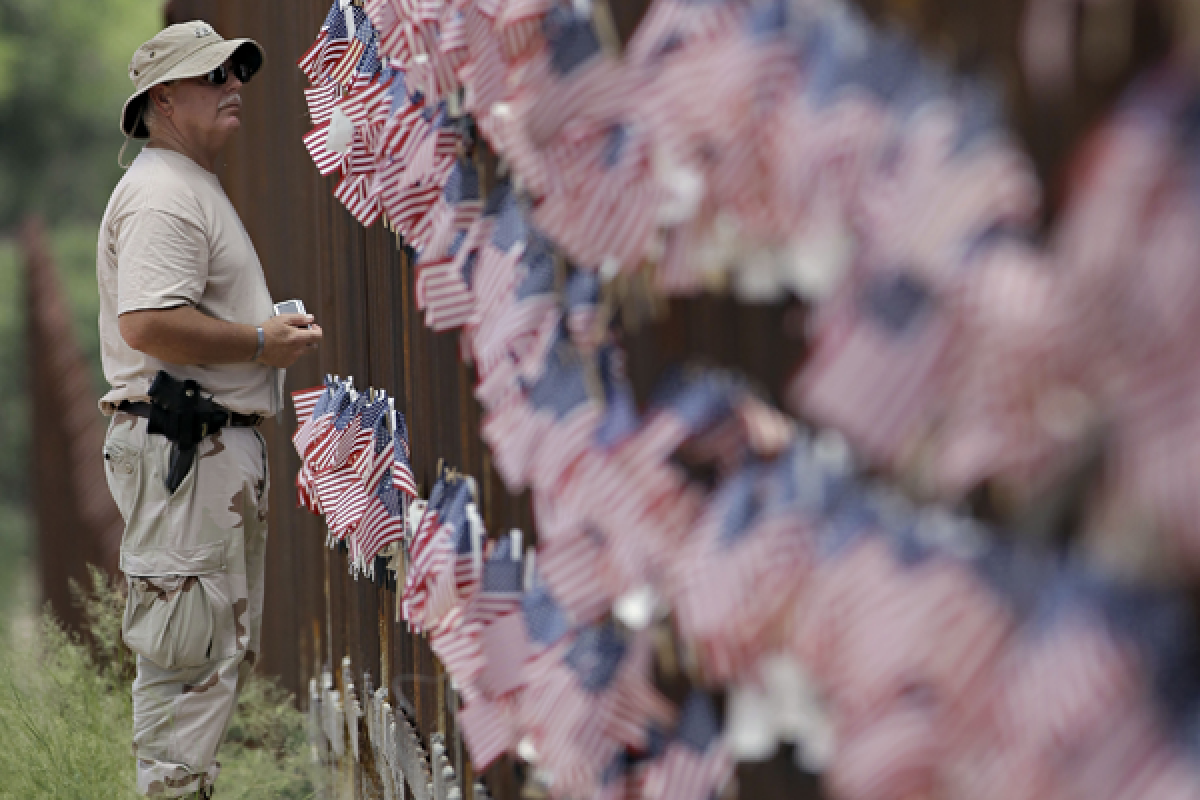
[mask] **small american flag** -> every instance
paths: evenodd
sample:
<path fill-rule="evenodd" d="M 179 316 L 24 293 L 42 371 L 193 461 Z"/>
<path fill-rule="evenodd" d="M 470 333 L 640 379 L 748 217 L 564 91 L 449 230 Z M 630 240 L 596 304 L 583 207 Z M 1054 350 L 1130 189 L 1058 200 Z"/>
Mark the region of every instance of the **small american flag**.
<path fill-rule="evenodd" d="M 412 625 L 422 631 L 431 630 L 446 610 L 439 604 L 454 599 L 454 531 L 466 528 L 467 522 L 466 508 L 470 493 L 467 482 L 445 469 L 430 494 L 430 499 L 409 547 L 410 561 L 407 583 L 404 587 L 404 607 L 407 611 L 406 617 Z"/>
<path fill-rule="evenodd" d="M 1115 624 L 1110 611 L 1123 605 L 1115 586 L 1101 587 L 1082 575 L 1060 576 L 1044 593 L 1033 619 L 996 666 L 994 688 L 967 731 L 976 744 L 963 767 L 973 780 L 973 794 L 1022 792 L 1026 796 L 1045 796 L 1058 789 L 1065 777 L 1062 763 L 1082 753 L 1093 753 L 1106 732 L 1124 730 L 1137 716 L 1146 667 L 1136 643 Z M 1016 784 L 1007 783 L 1017 775 L 1021 780 Z"/>
<path fill-rule="evenodd" d="M 312 483 L 313 476 L 310 470 L 302 463 L 295 480 L 295 485 L 297 492 L 297 506 L 308 510 L 318 514 L 317 502 Z"/>
<path fill-rule="evenodd" d="M 711 699 L 702 691 L 692 690 L 681 708 L 677 726 L 662 758 L 650 766 L 645 780 L 644 797 L 648 800 L 710 800 L 717 795 L 732 775 L 734 764 L 721 738 L 721 731 Z"/>
<path fill-rule="evenodd" d="M 904 797 L 919 796 L 937 790 L 936 772 L 938 765 L 940 739 L 933 710 L 919 700 L 909 702 L 899 701 L 895 709 L 880 709 L 868 724 L 839 736 L 837 752 L 827 774 L 830 786 L 841 795 L 859 797 Z"/>
<path fill-rule="evenodd" d="M 365 393 L 361 393 L 357 398 L 345 415 L 345 421 L 341 418 L 335 421 L 334 427 L 337 431 L 335 439 L 331 465 L 340 468 L 350 466 L 352 456 L 356 451 L 356 447 L 360 438 L 359 434 L 362 428 L 362 414 L 369 404 L 369 396 Z M 321 470 L 322 464 L 318 462 L 313 465 Z"/>
<path fill-rule="evenodd" d="M 939 429 L 939 439 L 946 443 L 937 449 L 936 477 L 944 495 L 957 498 L 989 478 L 999 478 L 1008 486 L 1029 487 L 1061 465 L 1071 445 L 1050 433 L 1036 416 L 1037 396 L 1051 380 L 1067 385 L 1079 383 L 1081 361 L 1070 365 L 1060 328 L 1069 312 L 1057 289 L 1061 284 L 1043 256 L 1027 243 L 1011 241 L 995 245 L 979 266 L 979 277 L 973 284 L 964 314 L 972 351 L 988 353 L 986 358 L 962 359 L 954 376 L 955 396 Z"/>
<path fill-rule="evenodd" d="M 494 104 L 502 100 L 506 93 L 508 70 L 505 62 L 501 44 L 494 34 L 495 17 L 489 15 L 480 3 L 473 3 L 464 8 L 464 23 L 467 37 L 468 55 L 458 74 L 466 90 L 464 109 L 481 120 L 490 115 Z"/>
<path fill-rule="evenodd" d="M 304 90 L 305 99 L 308 107 L 311 120 L 314 126 L 327 126 L 340 99 L 340 90 L 336 84 L 328 83 Z"/>
<path fill-rule="evenodd" d="M 318 512 L 328 516 L 337 508 L 344 495 L 355 487 L 362 487 L 356 476 L 352 471 L 344 469 L 333 469 L 314 475 L 312 482 L 313 493 L 316 499 L 315 507 Z"/>
<path fill-rule="evenodd" d="M 338 447 L 343 433 L 352 422 L 357 419 L 358 412 L 357 399 L 352 396 L 351 390 L 347 389 L 342 396 L 334 414 L 322 431 L 320 437 L 306 455 L 306 461 L 315 473 L 325 472 L 339 465 L 338 458 Z"/>
<path fill-rule="evenodd" d="M 439 503 L 435 507 L 432 495 L 430 505 L 410 548 L 411 560 L 405 597 L 409 623 L 419 630 L 434 630 L 443 617 L 457 604 L 456 575 L 456 555 L 457 534 L 467 529 L 466 506 L 470 499 L 470 490 L 465 480 L 452 476 L 447 480 Z"/>
<path fill-rule="evenodd" d="M 518 617 L 523 583 L 524 562 L 519 553 L 513 558 L 510 540 L 506 537 L 498 541 L 481 563 L 482 579 L 475 578 L 480 565 L 472 564 L 464 571 L 460 553 L 456 571 L 467 575 L 459 575 L 460 591 L 469 596 L 452 629 L 445 625 L 436 632 L 431 642 L 439 656 L 453 673 L 458 684 L 477 686 L 490 697 L 496 697 L 509 691 L 517 685 L 499 685 L 500 676 L 506 673 L 519 674 L 524 662 L 523 650 L 511 636 L 515 632 L 524 637 Z M 516 625 L 509 624 L 496 630 L 491 629 L 499 618 L 507 615 L 516 620 Z M 467 554 L 474 560 L 481 555 L 474 542 Z M 482 525 L 478 525 L 479 531 L 474 533 L 479 548 L 483 547 Z"/>
<path fill-rule="evenodd" d="M 362 427 L 362 431 L 369 431 L 371 438 L 369 446 L 365 448 L 361 456 L 355 463 L 355 468 L 365 488 L 369 494 L 376 492 L 381 482 L 392 483 L 390 476 L 395 457 L 394 450 L 395 442 L 388 425 L 389 408 L 385 407 L 375 420 L 371 428 Z"/>
<path fill-rule="evenodd" d="M 424 219 L 430 209 L 441 195 L 441 186 L 435 183 L 424 185 L 416 184 L 403 188 L 398 184 L 390 183 L 385 185 L 381 200 L 390 220 L 401 233 L 412 231 L 420 221 Z"/>
<path fill-rule="evenodd" d="M 791 476 L 785 460 L 776 465 L 749 464 L 721 486 L 708 511 L 671 561 L 675 590 L 671 593 L 681 631 L 695 644 L 710 674 L 723 680 L 734 678 L 753 665 L 773 634 L 791 613 L 811 567 L 809 521 L 797 513 L 789 495 Z"/>
<path fill-rule="evenodd" d="M 535 575 L 531 587 L 521 595 L 519 619 L 524 630 L 523 634 L 512 633 L 509 637 L 495 637 L 482 643 L 486 654 L 490 648 L 501 648 L 507 651 L 504 657 L 496 659 L 495 668 L 508 664 L 512 671 L 495 673 L 488 679 L 496 683 L 525 687 L 517 696 L 517 713 L 524 727 L 529 727 L 544 702 L 545 676 L 561 663 L 563 654 L 570 644 L 572 627 L 571 620 L 548 588 Z M 497 620 L 496 625 L 507 625 L 511 620 L 506 616 Z M 502 626 L 496 633 L 504 633 L 507 628 Z"/>
<path fill-rule="evenodd" d="M 348 35 L 339 2 L 335 0 L 322 26 L 314 43 L 298 61 L 298 65 L 312 84 L 316 84 L 323 77 L 322 70 L 328 55 L 332 51 L 334 59 L 339 58 L 346 46 Z"/>
<path fill-rule="evenodd" d="M 297 429 L 303 427 L 312 416 L 320 398 L 326 393 L 328 387 L 321 386 L 308 389 L 293 391 L 291 395 L 296 415 Z"/>
<path fill-rule="evenodd" d="M 526 79 L 538 92 L 524 119 L 530 138 L 536 147 L 542 147 L 556 136 L 567 121 L 585 113 L 597 118 L 611 117 L 628 104 L 631 88 L 628 77 L 611 58 L 605 55 L 590 20 L 569 6 L 556 6 L 541 19 L 541 26 L 547 49 L 542 61 L 533 65 L 537 70 Z"/>
<path fill-rule="evenodd" d="M 485 770 L 506 752 L 516 748 L 518 733 L 509 703 L 503 700 L 490 700 L 480 695 L 469 700 L 457 714 L 457 720 L 461 727 L 474 768 L 480 771 Z"/>
<path fill-rule="evenodd" d="M 363 513 L 357 534 L 358 546 L 365 564 L 373 564 L 374 558 L 385 548 L 394 543 L 401 542 L 405 534 L 405 516 L 403 499 L 387 480 L 379 482 L 377 489 L 369 495 L 367 505 Z"/>
<path fill-rule="evenodd" d="M 374 29 L 364 11 L 356 6 L 351 6 L 346 10 L 350 10 L 354 17 L 355 28 L 354 37 L 347 42 L 346 50 L 329 72 L 328 80 L 345 88 L 350 88 L 360 63 L 366 54 L 369 46 L 373 47 L 375 38 Z"/>
<path fill-rule="evenodd" d="M 368 125 L 376 118 L 385 114 L 391 99 L 389 82 L 382 79 L 375 79 L 374 74 L 371 79 L 347 95 L 340 105 L 343 112 L 357 126 L 363 127 Z"/>
<path fill-rule="evenodd" d="M 412 624 L 415 614 L 420 612 L 423 608 L 426 590 L 424 585 L 429 563 L 434 560 L 433 554 L 437 549 L 435 535 L 439 528 L 440 509 L 451 497 L 457 485 L 447 481 L 445 469 L 438 476 L 434 484 L 420 519 L 416 521 L 416 527 L 409 544 L 410 567 L 406 575 L 406 581 L 402 598 L 403 617 Z M 414 568 L 417 564 L 419 558 L 421 567 L 420 571 Z"/>
<path fill-rule="evenodd" d="M 889 464 L 915 433 L 915 425 L 925 419 L 938 395 L 939 380 L 958 326 L 932 286 L 916 274 L 902 270 L 871 276 L 845 291 L 838 302 L 837 312 L 819 332 L 811 361 L 789 392 L 794 406 L 805 414 L 838 429 L 871 458 Z"/>
<path fill-rule="evenodd" d="M 377 173 L 378 161 L 375 154 L 369 148 L 366 138 L 366 126 L 359 125 L 355 128 L 350 147 L 346 155 L 345 168 L 347 176 L 362 177 L 365 185 Z M 364 191 L 365 199 L 374 200 L 377 193 Z"/>
<path fill-rule="evenodd" d="M 375 437 L 377 429 L 386 422 L 385 417 L 390 408 L 386 396 L 381 396 L 372 401 L 368 400 L 364 405 L 358 419 L 353 443 L 345 463 L 361 477 L 368 469 L 359 467 L 361 462 L 373 463 Z"/>
<path fill-rule="evenodd" d="M 524 395 L 512 399 L 502 407 L 492 409 L 485 417 L 482 428 L 482 436 L 492 449 L 495 468 L 503 478 L 506 484 L 515 488 L 528 485 L 538 450 L 554 424 L 555 420 L 554 410 L 548 409 L 540 414 Z"/>
<path fill-rule="evenodd" d="M 368 191 L 368 179 L 362 175 L 354 176 L 353 170 L 346 175 L 335 189 L 334 195 L 356 219 L 363 227 L 368 227 L 374 223 L 382 212 L 382 208 L 377 197 Z"/>
<path fill-rule="evenodd" d="M 402 412 L 396 411 L 394 416 L 393 451 L 394 459 L 391 465 L 393 482 L 396 488 L 412 498 L 418 497 L 416 481 L 412 468 L 408 429 L 405 418 Z"/>
<path fill-rule="evenodd" d="M 528 383 L 538 381 L 541 373 L 540 365 L 544 356 L 560 338 L 562 311 L 556 290 L 556 269 L 554 252 L 544 238 L 530 232 L 528 238 L 506 255 L 501 255 L 495 238 L 482 250 L 479 261 L 479 288 L 475 291 L 480 303 L 480 313 L 475 333 L 474 354 L 485 381 L 494 370 L 506 364 L 517 368 L 516 372 Z M 488 303 L 487 285 L 497 287 L 508 285 L 513 288 Z M 495 230 L 502 231 L 499 220 Z"/>
<path fill-rule="evenodd" d="M 365 40 L 363 52 L 356 66 L 350 84 L 350 90 L 352 94 L 367 91 L 377 79 L 382 69 L 382 64 L 378 47 L 378 34 L 374 27 L 369 23 L 364 12 L 363 19 L 368 21 L 362 31 L 365 35 Z M 360 32 L 356 31 L 356 39 Z"/>
<path fill-rule="evenodd" d="M 439 49 L 449 68 L 457 72 L 467 58 L 469 52 L 466 31 L 466 24 L 465 17 L 461 11 L 447 4 L 440 23 L 440 32 Z"/>
<path fill-rule="evenodd" d="M 643 635 L 627 636 L 610 621 L 579 629 L 564 654 L 561 663 L 541 678 L 541 703 L 528 709 L 538 751 L 555 777 L 555 785 L 570 793 L 593 792 L 606 768 L 622 747 L 644 747 L 652 727 L 672 721 L 673 709 L 649 683 L 648 641 Z"/>
<path fill-rule="evenodd" d="M 528 388 L 529 403 L 535 414 L 553 414 L 553 423 L 548 435 L 536 452 L 536 456 L 530 470 L 531 484 L 540 489 L 552 490 L 573 465 L 590 449 L 597 425 L 602 415 L 602 409 L 589 388 L 588 367 L 573 345 L 563 337 L 548 353 L 539 379 Z"/>
<path fill-rule="evenodd" d="M 418 95 L 408 96 L 406 81 L 397 78 L 392 85 L 389 118 L 380 139 L 379 148 L 380 155 L 387 158 L 397 158 L 408 148 L 408 140 L 414 136 L 423 137 L 426 133 L 427 122 L 423 118 L 423 101 Z"/>
<path fill-rule="evenodd" d="M 412 55 L 408 42 L 406 18 L 408 14 L 404 3 L 399 0 L 364 0 L 364 9 L 379 34 L 380 41 L 379 45 L 381 52 L 395 59 L 401 64 L 407 64 Z"/>
<path fill-rule="evenodd" d="M 435 257 L 448 251 L 450 243 L 458 232 L 467 230 L 482 212 L 483 206 L 478 173 L 473 163 L 466 159 L 458 159 L 449 175 L 440 200 L 431 211 L 429 240 L 426 252 Z"/>
<path fill-rule="evenodd" d="M 502 183 L 490 192 L 481 218 L 473 225 L 469 235 L 472 245 L 480 245 L 480 259 L 473 282 L 479 300 L 472 324 L 478 326 L 482 315 L 498 305 L 511 302 L 515 265 L 524 249 L 528 234 L 526 223 L 508 184 Z"/>
<path fill-rule="evenodd" d="M 348 393 L 342 385 L 327 385 L 326 390 L 319 399 L 313 410 L 312 415 L 304 424 L 299 427 L 293 439 L 298 455 L 307 463 L 310 453 L 322 444 L 328 428 L 345 405 L 350 402 Z"/>
<path fill-rule="evenodd" d="M 303 140 L 320 174 L 329 176 L 340 168 L 345 158 L 343 154 L 328 149 L 328 123 L 321 123 L 304 135 Z"/>
<path fill-rule="evenodd" d="M 474 495 L 470 495 L 465 507 L 465 523 L 461 529 L 456 529 L 452 538 L 455 551 L 455 559 L 454 572 L 456 593 L 461 600 L 473 603 L 482 587 L 484 559 L 484 551 L 487 539 L 487 532 Z"/>
<path fill-rule="evenodd" d="M 542 17 L 553 8 L 554 4 L 545 0 L 512 0 L 504 4 L 496 21 L 496 30 L 503 43 L 505 57 L 511 63 L 517 63 L 532 55 L 540 41 Z"/>
<path fill-rule="evenodd" d="M 349 469 L 341 468 L 336 471 L 344 477 L 339 483 L 341 493 L 335 502 L 323 505 L 327 524 L 331 533 L 338 539 L 348 539 L 358 528 L 368 504 L 368 497 L 362 485 Z"/>
<path fill-rule="evenodd" d="M 483 573 L 480 593 L 476 599 L 473 612 L 476 619 L 485 624 L 490 624 L 502 615 L 519 612 L 521 605 L 525 565 L 524 553 L 515 552 L 511 537 L 501 537 L 495 544 L 483 565 Z"/>
<path fill-rule="evenodd" d="M 580 264 L 598 264 L 612 258 L 624 268 L 634 268 L 642 262 L 657 224 L 658 210 L 664 199 L 650 159 L 650 142 L 645 132 L 626 124 L 606 124 L 595 129 L 586 147 L 566 172 L 559 172 L 564 178 L 562 191 L 550 191 L 533 216 L 538 225 Z"/>
<path fill-rule="evenodd" d="M 610 572 L 608 545 L 606 536 L 589 525 L 581 530 L 564 532 L 542 543 L 539 549 L 538 566 L 548 586 L 573 618 L 584 624 L 595 622 L 610 611 L 619 582 Z M 544 536 L 544 528 L 539 529 Z"/>
<path fill-rule="evenodd" d="M 608 734 L 607 725 L 612 703 L 612 694 L 622 662 L 626 655 L 627 643 L 613 625 L 599 625 L 579 630 L 565 652 L 563 660 L 539 681 L 539 701 L 525 709 L 531 730 L 538 732 L 536 739 L 539 754 L 558 779 L 574 784 L 584 784 L 565 789 L 586 787 L 588 772 L 586 764 L 589 757 L 593 762 L 592 779 L 597 781 L 603 769 L 617 753 L 619 747 Z"/>
<path fill-rule="evenodd" d="M 636 434 L 621 441 L 619 449 L 622 459 L 631 464 L 662 465 L 686 441 L 717 427 L 723 421 L 731 417 L 737 402 L 741 399 L 744 388 L 730 373 L 712 370 L 683 371 L 674 369 L 663 379 L 656 391 L 644 423 Z"/>
<path fill-rule="evenodd" d="M 444 258 L 423 262 L 418 268 L 416 291 L 418 307 L 425 310 L 426 326 L 436 331 L 445 331 L 465 325 L 469 320 L 474 307 L 474 298 L 469 281 L 463 270 L 464 262 L 458 258 L 457 252 L 452 252 Z M 473 264 L 469 256 L 466 265 Z"/>

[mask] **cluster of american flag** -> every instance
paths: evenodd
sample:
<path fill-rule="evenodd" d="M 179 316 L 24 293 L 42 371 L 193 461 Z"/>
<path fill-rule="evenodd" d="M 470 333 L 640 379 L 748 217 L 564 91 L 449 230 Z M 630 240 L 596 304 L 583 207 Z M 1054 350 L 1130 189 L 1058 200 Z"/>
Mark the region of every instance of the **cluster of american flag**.
<path fill-rule="evenodd" d="M 1200 316 L 1195 171 L 1195 90 L 1169 70 L 1143 81 L 1097 138 L 1050 248 L 1033 245 L 1040 189 L 986 88 L 952 77 L 897 33 L 882 34 L 841 3 L 656 0 L 621 53 L 601 1 L 563 4 L 539 0 L 366 0 L 364 8 L 338 1 L 302 64 L 315 129 L 304 139 L 322 173 L 342 172 L 337 197 L 366 225 L 383 214 L 418 254 L 416 297 L 430 328 L 457 331 L 478 373 L 484 437 L 509 488 L 531 488 L 539 531 L 536 551 L 512 536 L 486 536 L 470 478 L 442 469 L 427 500 L 390 529 L 417 491 L 386 402 L 336 383 L 297 397 L 300 502 L 322 513 L 364 565 L 388 543 L 405 553 L 402 610 L 411 627 L 426 633 L 463 697 L 460 722 L 477 768 L 510 751 L 535 761 L 556 797 L 710 799 L 729 779 L 739 736 L 704 689 L 761 686 L 768 659 L 787 658 L 816 686 L 835 745 L 822 767 L 837 796 L 867 800 L 918 797 L 1188 797 L 1200 792 L 1200 694 L 1187 679 L 1196 638 L 1172 589 L 1200 563 L 1198 366 L 1190 350 Z M 811 354 L 787 389 L 792 411 L 841 435 L 807 433 L 733 373 L 698 369 L 669 374 L 646 412 L 637 410 L 607 323 L 603 286 L 616 275 L 648 270 L 658 292 L 684 294 L 726 283 L 756 297 L 798 293 L 813 305 Z M 906 484 L 949 502 L 990 481 L 1023 501 L 1075 471 L 1098 438 L 1105 456 L 1101 482 L 1085 503 L 1088 566 L 998 539 L 967 517 L 911 502 L 864 474 L 904 473 Z M 674 704 L 654 687 L 664 629 L 674 637 L 694 691 Z M 505 176 L 486 193 L 472 147 L 481 134 L 506 164 Z M 392 447 L 391 482 L 376 476 Z"/>
<path fill-rule="evenodd" d="M 297 430 L 292 440 L 303 463 L 296 477 L 298 503 L 311 511 L 325 516 L 331 544 L 344 543 L 350 555 L 352 568 L 361 574 L 375 575 L 375 559 L 405 537 L 409 503 L 417 494 L 405 419 L 386 392 L 371 390 L 358 392 L 351 381 L 328 377 L 324 386 L 296 392 L 292 395 L 297 417 Z"/>

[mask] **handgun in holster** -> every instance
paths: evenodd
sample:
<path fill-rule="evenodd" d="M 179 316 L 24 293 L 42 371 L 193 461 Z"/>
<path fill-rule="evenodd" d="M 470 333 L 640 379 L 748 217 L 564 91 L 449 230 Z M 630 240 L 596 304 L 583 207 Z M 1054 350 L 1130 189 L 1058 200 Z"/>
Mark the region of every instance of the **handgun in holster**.
<path fill-rule="evenodd" d="M 172 442 L 166 486 L 170 493 L 174 493 L 189 473 L 194 463 L 197 446 L 205 437 L 216 433 L 229 422 L 229 412 L 217 405 L 194 380 L 178 380 L 160 369 L 147 392 L 153 402 L 148 424 L 148 433 L 162 435 Z"/>

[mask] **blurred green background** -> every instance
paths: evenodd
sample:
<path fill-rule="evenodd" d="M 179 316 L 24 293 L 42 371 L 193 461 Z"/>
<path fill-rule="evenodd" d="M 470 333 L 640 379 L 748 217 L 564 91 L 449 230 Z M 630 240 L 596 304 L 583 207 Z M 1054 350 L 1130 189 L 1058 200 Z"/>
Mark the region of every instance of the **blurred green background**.
<path fill-rule="evenodd" d="M 0 505 L 0 620 L 6 619 L 23 589 L 33 549 L 28 508 L 28 442 L 37 432 L 30 430 L 28 410 L 32 392 L 27 383 L 24 337 L 25 291 L 16 236 L 22 218 L 35 213 L 45 221 L 64 281 L 80 343 L 92 364 L 98 397 L 102 383 L 97 326 L 98 301 L 95 276 L 95 245 L 99 224 L 109 194 L 122 174 L 116 158 L 123 142 L 117 123 L 120 108 L 132 87 L 126 69 L 135 48 L 161 28 L 162 0 L 0 0 L 0 376 Z M 137 153 L 132 144 L 126 160 Z"/>

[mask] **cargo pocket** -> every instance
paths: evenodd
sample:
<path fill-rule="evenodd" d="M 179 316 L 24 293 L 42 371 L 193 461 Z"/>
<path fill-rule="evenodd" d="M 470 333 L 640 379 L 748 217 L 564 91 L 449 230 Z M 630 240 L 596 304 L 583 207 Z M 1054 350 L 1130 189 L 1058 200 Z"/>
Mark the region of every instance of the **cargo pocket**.
<path fill-rule="evenodd" d="M 223 642 L 224 608 L 228 603 L 228 578 L 225 572 L 224 544 L 218 543 L 197 548 L 147 551 L 122 554 L 121 566 L 129 581 L 129 593 L 122 624 L 122 635 L 129 649 L 164 669 L 173 670 L 200 666 L 228 654 Z"/>
<path fill-rule="evenodd" d="M 140 483 L 141 453 L 140 449 L 124 441 L 110 437 L 105 443 L 103 451 L 105 462 L 107 483 L 116 504 L 123 518 L 128 522 L 129 516 L 137 501 Z"/>

